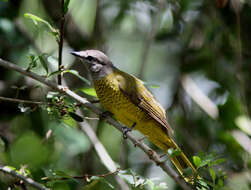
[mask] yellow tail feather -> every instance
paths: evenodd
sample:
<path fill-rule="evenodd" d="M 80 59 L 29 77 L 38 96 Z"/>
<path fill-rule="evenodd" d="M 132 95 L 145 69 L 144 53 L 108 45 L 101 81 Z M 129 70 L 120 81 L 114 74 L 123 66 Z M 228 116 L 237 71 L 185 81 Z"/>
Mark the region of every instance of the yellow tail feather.
<path fill-rule="evenodd" d="M 169 148 L 166 150 L 165 150 L 167 154 L 171 161 L 177 169 L 180 174 L 184 178 L 186 182 L 193 184 L 194 181 L 193 176 L 193 175 L 196 171 L 196 170 L 193 165 L 186 156 L 181 150 L 175 142 L 171 139 L 171 147 L 170 144 L 170 140 L 167 146 L 167 144 L 165 145 Z M 169 155 L 168 150 L 168 149 L 173 148 L 174 150 L 178 150 L 181 151 L 177 156 L 171 155 Z M 188 176 L 185 176 L 184 174 L 184 170 L 190 167 L 192 170 L 192 174 Z"/>

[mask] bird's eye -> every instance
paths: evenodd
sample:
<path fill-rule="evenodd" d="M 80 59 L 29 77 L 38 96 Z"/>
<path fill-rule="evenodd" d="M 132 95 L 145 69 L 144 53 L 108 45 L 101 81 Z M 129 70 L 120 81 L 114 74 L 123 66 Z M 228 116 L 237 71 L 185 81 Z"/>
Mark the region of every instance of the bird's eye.
<path fill-rule="evenodd" d="M 89 56 L 85 58 L 89 61 L 93 61 L 95 59 L 91 56 Z"/>

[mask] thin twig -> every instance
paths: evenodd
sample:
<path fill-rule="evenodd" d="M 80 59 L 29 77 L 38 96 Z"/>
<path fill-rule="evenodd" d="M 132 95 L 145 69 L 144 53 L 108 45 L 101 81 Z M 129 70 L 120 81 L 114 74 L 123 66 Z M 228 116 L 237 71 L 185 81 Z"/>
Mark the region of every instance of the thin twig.
<path fill-rule="evenodd" d="M 102 177 L 102 178 L 112 175 L 117 175 L 117 174 L 120 170 L 120 168 L 117 168 L 114 172 L 110 172 L 103 174 L 92 175 L 90 174 L 86 174 L 82 176 L 77 176 L 61 177 L 52 177 L 54 178 L 46 177 L 42 178 L 42 180 L 50 181 L 55 180 L 67 180 L 72 178 L 75 179 L 85 179 L 90 178 L 95 176 L 96 177 Z"/>
<path fill-rule="evenodd" d="M 32 104 L 36 104 L 39 105 L 44 104 L 48 104 L 48 102 L 33 101 L 29 100 L 25 100 L 13 98 L 9 98 L 0 96 L 0 101 L 4 101 L 16 103 Z"/>
<path fill-rule="evenodd" d="M 62 70 L 62 52 L 63 46 L 64 30 L 65 16 L 63 6 L 64 8 L 64 0 L 61 0 L 61 10 L 62 12 L 60 25 L 60 29 L 59 36 L 60 34 L 59 40 L 59 44 L 58 59 L 58 69 L 59 71 Z M 58 75 L 58 85 L 61 85 L 62 83 L 62 76 L 60 72 Z"/>
<path fill-rule="evenodd" d="M 26 70 L 10 62 L 4 60 L 0 58 L 0 66 L 2 66 L 8 69 L 16 71 L 22 74 L 40 82 L 57 91 L 65 94 L 72 98 L 81 104 L 95 113 L 101 116 L 103 112 L 95 106 L 88 101 L 87 99 L 80 96 L 67 88 L 60 85 L 58 85 L 44 77 L 38 75 L 32 72 Z M 147 154 L 150 159 L 154 161 L 156 165 L 160 167 L 171 177 L 185 190 L 190 190 L 192 189 L 189 185 L 185 183 L 184 179 L 180 176 L 164 162 L 160 159 L 159 155 L 145 144 L 141 141 L 138 141 L 135 136 L 128 132 L 126 135 L 135 145 L 141 149 Z M 110 124 L 120 131 L 123 132 L 122 128 L 125 127 L 125 126 L 116 121 L 116 120 L 109 116 L 104 116 L 104 120 L 108 123 Z"/>
<path fill-rule="evenodd" d="M 23 181 L 27 184 L 35 188 L 35 189 L 42 190 L 49 190 L 51 189 L 47 188 L 33 180 L 33 179 L 26 177 L 20 174 L 13 170 L 12 170 L 8 167 L 4 166 L 0 166 L 0 171 L 7 174 L 19 179 Z"/>

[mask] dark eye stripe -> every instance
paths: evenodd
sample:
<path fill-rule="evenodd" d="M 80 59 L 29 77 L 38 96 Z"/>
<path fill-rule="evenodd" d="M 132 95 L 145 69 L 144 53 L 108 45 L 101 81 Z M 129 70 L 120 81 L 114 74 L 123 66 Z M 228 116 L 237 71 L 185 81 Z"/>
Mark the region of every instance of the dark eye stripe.
<path fill-rule="evenodd" d="M 89 61 L 94 61 L 102 65 L 104 65 L 106 64 L 102 62 L 96 58 L 91 56 L 87 56 L 86 59 Z"/>
<path fill-rule="evenodd" d="M 89 61 L 91 61 L 95 59 L 91 56 L 89 56 L 85 58 Z"/>

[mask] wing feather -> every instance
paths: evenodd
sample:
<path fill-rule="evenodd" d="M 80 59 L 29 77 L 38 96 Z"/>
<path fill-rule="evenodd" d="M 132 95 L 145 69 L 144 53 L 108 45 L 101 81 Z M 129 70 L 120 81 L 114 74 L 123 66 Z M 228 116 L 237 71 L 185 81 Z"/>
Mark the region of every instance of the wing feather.
<path fill-rule="evenodd" d="M 146 88 L 140 80 L 133 76 L 123 72 L 121 76 L 122 71 L 118 71 L 121 72 L 117 76 L 119 87 L 122 93 L 130 99 L 135 105 L 139 107 L 144 111 L 151 117 L 161 125 L 164 129 L 170 131 L 173 135 L 173 130 L 168 123 L 166 117 L 165 112 L 159 103 L 155 100 L 153 96 Z"/>

